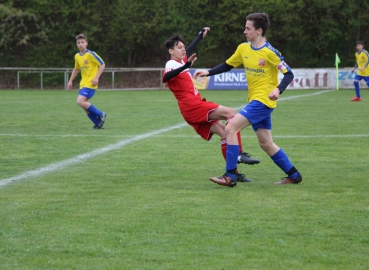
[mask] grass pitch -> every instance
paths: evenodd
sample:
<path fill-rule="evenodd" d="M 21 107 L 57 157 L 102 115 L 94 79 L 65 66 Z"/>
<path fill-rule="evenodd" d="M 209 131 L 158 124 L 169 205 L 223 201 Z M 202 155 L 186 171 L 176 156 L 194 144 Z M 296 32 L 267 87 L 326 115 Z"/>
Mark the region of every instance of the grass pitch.
<path fill-rule="evenodd" d="M 273 186 L 284 174 L 259 147 L 253 130 L 249 127 L 242 131 L 244 150 L 261 160 L 260 164 L 252 166 L 241 165 L 238 170 L 253 179 L 254 183 L 240 183 L 234 188 L 221 187 L 209 181 L 208 177 L 220 175 L 224 172 L 224 161 L 221 154 L 219 138 L 215 137 L 209 142 L 204 141 L 183 121 L 174 98 L 169 91 L 99 91 L 92 100 L 95 106 L 107 112 L 106 128 L 102 130 L 91 130 L 92 124 L 75 102 L 78 92 L 56 91 L 0 91 L 0 93 L 0 236 L 0 269 L 9 269 L 368 269 L 369 253 L 369 206 L 368 191 L 369 115 L 368 111 L 369 93 L 362 91 L 363 101 L 355 103 L 349 101 L 354 91 L 285 91 L 272 115 L 274 141 L 285 151 L 304 177 L 300 185 Z M 246 103 L 247 91 L 204 91 L 200 93 L 209 100 L 238 109 Z"/>

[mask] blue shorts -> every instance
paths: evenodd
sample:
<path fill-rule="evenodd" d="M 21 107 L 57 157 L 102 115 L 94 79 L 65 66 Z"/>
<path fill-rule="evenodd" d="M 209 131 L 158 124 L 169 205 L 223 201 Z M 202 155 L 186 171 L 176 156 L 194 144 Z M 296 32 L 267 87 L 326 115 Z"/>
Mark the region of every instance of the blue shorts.
<path fill-rule="evenodd" d="M 359 81 L 363 79 L 369 86 L 369 76 L 365 76 L 355 75 L 355 81 Z"/>
<path fill-rule="evenodd" d="M 272 129 L 271 114 L 274 110 L 274 109 L 268 107 L 262 103 L 256 100 L 254 100 L 249 103 L 242 109 L 241 109 L 239 113 L 250 121 L 255 132 L 259 128 L 267 129 L 270 130 Z"/>
<path fill-rule="evenodd" d="M 84 96 L 90 99 L 91 98 L 94 96 L 96 90 L 94 89 L 87 88 L 83 87 L 85 88 L 80 89 L 79 94 L 80 95 Z"/>

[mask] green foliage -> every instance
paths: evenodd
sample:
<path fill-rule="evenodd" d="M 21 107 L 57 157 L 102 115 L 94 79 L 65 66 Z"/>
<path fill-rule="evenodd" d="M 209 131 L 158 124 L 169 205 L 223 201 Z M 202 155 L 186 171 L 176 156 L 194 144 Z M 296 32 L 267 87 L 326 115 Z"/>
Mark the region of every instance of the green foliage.
<path fill-rule="evenodd" d="M 255 12 L 265 12 L 270 15 L 271 27 L 267 34 L 268 39 L 285 57 L 287 62 L 293 67 L 333 67 L 335 52 L 340 55 L 342 66 L 354 66 L 355 41 L 359 39 L 369 42 L 369 24 L 365 11 L 369 9 L 369 2 L 364 0 L 334 0 L 330 1 L 310 0 L 261 0 L 257 1 L 241 0 L 222 0 L 218 1 L 206 0 L 187 0 L 183 1 L 161 0 L 111 0 L 107 1 L 63 0 L 10 0 L 0 6 L 0 53 L 2 66 L 53 67 L 69 67 L 73 65 L 73 55 L 77 52 L 74 37 L 83 31 L 89 38 L 89 49 L 94 50 L 102 56 L 109 67 L 162 66 L 167 58 L 164 42 L 171 34 L 182 33 L 188 45 L 203 26 L 211 26 L 211 32 L 199 45 L 197 50 L 198 56 L 197 66 L 212 67 L 227 59 L 234 51 L 239 43 L 246 41 L 243 33 L 246 15 Z"/>
<path fill-rule="evenodd" d="M 49 32 L 49 28 L 45 26 L 45 24 L 40 16 L 28 10 L 23 10 L 15 8 L 9 5 L 0 4 L 0 57 L 3 58 L 3 65 L 12 65 L 9 63 L 17 63 L 20 59 L 23 52 L 21 52 L 29 47 L 34 46 L 43 42 L 47 42 L 47 33 Z"/>

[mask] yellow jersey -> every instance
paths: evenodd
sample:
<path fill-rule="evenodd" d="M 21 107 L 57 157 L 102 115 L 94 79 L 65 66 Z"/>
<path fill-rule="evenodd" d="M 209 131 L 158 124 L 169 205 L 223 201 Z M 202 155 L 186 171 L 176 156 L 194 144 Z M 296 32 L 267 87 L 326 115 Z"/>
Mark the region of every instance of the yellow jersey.
<path fill-rule="evenodd" d="M 279 51 L 272 47 L 268 42 L 263 46 L 259 48 L 253 48 L 251 44 L 247 42 L 239 45 L 235 52 L 226 62 L 229 65 L 236 67 L 243 65 L 245 70 L 246 78 L 248 85 L 248 102 L 256 99 L 270 108 L 276 108 L 276 101 L 270 100 L 268 97 L 269 93 L 275 89 L 279 85 L 278 76 L 278 72 L 286 73 L 291 70 L 289 67 L 284 61 Z"/>
<path fill-rule="evenodd" d="M 358 68 L 362 68 L 364 67 L 366 68 L 362 71 L 359 70 L 357 73 L 358 75 L 363 76 L 369 76 L 369 56 L 367 51 L 365 50 L 360 51 L 362 52 L 356 52 L 355 56 Z"/>
<path fill-rule="evenodd" d="M 99 55 L 94 52 L 87 49 L 84 54 L 80 54 L 79 51 L 75 56 L 75 69 L 80 70 L 81 74 L 80 89 L 84 87 L 92 89 L 97 89 L 99 85 L 92 85 L 92 81 L 95 77 L 97 73 L 100 66 L 104 64 L 103 60 L 102 59 Z"/>

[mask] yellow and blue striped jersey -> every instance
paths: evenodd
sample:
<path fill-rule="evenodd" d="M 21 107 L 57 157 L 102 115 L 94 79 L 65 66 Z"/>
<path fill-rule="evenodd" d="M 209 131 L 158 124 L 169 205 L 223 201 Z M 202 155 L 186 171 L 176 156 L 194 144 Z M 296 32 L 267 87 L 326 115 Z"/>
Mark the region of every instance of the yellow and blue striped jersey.
<path fill-rule="evenodd" d="M 95 77 L 97 73 L 100 66 L 104 64 L 104 63 L 101 57 L 96 53 L 92 51 L 87 49 L 84 54 L 80 54 L 79 51 L 75 56 L 75 69 L 80 70 L 81 74 L 80 89 L 84 87 L 92 89 L 97 89 L 99 85 L 92 85 L 92 81 Z"/>
<path fill-rule="evenodd" d="M 362 52 L 356 52 L 355 56 L 358 68 L 362 68 L 364 67 L 366 68 L 362 71 L 359 70 L 357 73 L 358 75 L 363 76 L 369 76 L 369 56 L 367 51 L 365 50 L 360 51 Z"/>
<path fill-rule="evenodd" d="M 260 48 L 253 48 L 251 44 L 247 42 L 239 45 L 235 52 L 226 62 L 229 65 L 236 67 L 243 65 L 245 70 L 246 77 L 248 85 L 248 102 L 256 99 L 270 108 L 276 108 L 276 101 L 270 100 L 268 97 L 269 93 L 275 89 L 279 85 L 278 76 L 278 72 L 286 73 L 291 70 L 289 67 L 284 61 L 279 51 L 272 47 L 268 42 Z"/>

